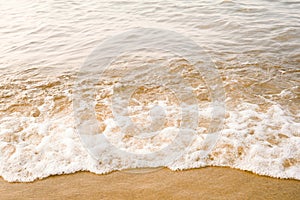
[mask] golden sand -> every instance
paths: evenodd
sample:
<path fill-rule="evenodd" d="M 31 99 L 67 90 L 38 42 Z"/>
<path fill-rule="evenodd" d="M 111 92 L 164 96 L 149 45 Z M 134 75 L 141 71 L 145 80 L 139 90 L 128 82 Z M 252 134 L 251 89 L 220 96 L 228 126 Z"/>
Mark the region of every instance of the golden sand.
<path fill-rule="evenodd" d="M 69 175 L 52 176 L 48 178 L 36 181 L 32 183 L 8 183 L 2 179 L 0 182 L 0 192 L 1 200 L 8 199 L 276 199 L 280 200 L 291 199 L 300 199 L 300 181 L 294 180 L 285 180 L 256 175 L 252 173 L 234 169 L 218 167 L 208 167 L 204 168 L 182 171 L 172 171 L 167 169 L 163 169 L 147 173 L 114 172 L 106 175 L 97 175 L 86 172 L 81 172 Z"/>

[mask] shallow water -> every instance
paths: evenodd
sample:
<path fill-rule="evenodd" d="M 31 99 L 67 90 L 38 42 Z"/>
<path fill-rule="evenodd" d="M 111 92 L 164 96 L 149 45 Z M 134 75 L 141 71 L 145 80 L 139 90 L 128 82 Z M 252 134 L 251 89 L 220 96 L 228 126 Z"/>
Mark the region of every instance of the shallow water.
<path fill-rule="evenodd" d="M 0 53 L 0 175 L 9 181 L 29 181 L 54 174 L 69 173 L 80 170 L 87 170 L 100 173 L 129 168 L 166 166 L 172 169 L 185 169 L 211 165 L 235 167 L 275 177 L 300 179 L 300 107 L 300 59 L 300 14 L 300 3 L 291 1 L 242 1 L 166 1 L 162 2 L 118 1 L 91 1 L 87 2 L 67 1 L 47 1 L 46 3 L 19 0 L 0 3 L 0 36 L 1 40 Z M 217 82 L 224 90 L 224 116 L 216 114 L 219 107 L 214 110 L 210 103 L 217 97 L 212 94 L 212 86 L 206 73 L 197 73 L 196 64 L 178 55 L 171 54 L 164 49 L 147 51 L 129 51 L 115 58 L 97 83 L 82 86 L 94 86 L 94 95 L 80 96 L 79 100 L 92 97 L 92 107 L 95 113 L 76 111 L 80 106 L 73 106 L 74 94 L 84 94 L 78 78 L 91 77 L 89 73 L 82 75 L 84 64 L 92 51 L 102 42 L 114 36 L 139 27 L 153 28 L 173 31 L 192 40 L 203 49 L 199 58 L 203 64 L 214 63 L 222 83 Z M 156 152 L 173 143 L 181 129 L 183 108 L 180 97 L 189 105 L 197 105 L 197 126 L 188 127 L 193 131 L 193 139 L 189 138 L 181 154 L 164 163 L 139 160 L 135 157 L 117 156 L 114 151 L 96 142 L 99 134 L 103 136 L 116 148 L 135 155 Z M 206 138 L 211 134 L 212 118 L 216 115 L 225 121 L 211 150 L 205 144 Z M 80 124 L 88 122 L 93 118 L 98 123 L 95 131 L 92 126 L 84 125 L 86 133 L 91 131 L 92 139 L 87 139 L 80 135 Z M 114 115 L 122 113 L 122 107 L 128 107 L 129 112 L 122 115 L 129 116 L 137 128 L 125 125 L 127 121 L 117 121 Z M 121 94 L 132 85 L 136 86 L 127 102 Z M 153 39 L 158 44 L 162 44 L 172 36 L 157 38 L 154 34 Z M 122 46 L 128 47 L 132 37 L 125 35 Z M 111 46 L 105 52 L 105 56 L 118 50 Z M 191 96 L 181 96 L 181 92 L 188 87 Z M 181 82 L 173 72 L 180 73 L 186 82 Z M 188 114 L 185 119 L 194 119 L 194 114 Z M 137 32 L 136 38 L 143 37 L 143 32 Z M 173 45 L 179 45 L 180 41 L 170 40 Z M 148 44 L 145 40 L 140 46 Z M 163 87 L 164 82 L 170 84 Z"/>

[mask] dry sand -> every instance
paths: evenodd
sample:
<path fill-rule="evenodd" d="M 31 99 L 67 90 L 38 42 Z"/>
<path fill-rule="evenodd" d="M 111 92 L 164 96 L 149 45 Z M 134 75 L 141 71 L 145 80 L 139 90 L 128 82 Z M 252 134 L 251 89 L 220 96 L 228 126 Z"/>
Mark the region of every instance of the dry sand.
<path fill-rule="evenodd" d="M 8 183 L 2 179 L 0 182 L 0 200 L 9 199 L 276 199 L 280 200 L 291 199 L 300 199 L 300 181 L 294 180 L 282 180 L 258 175 L 234 169 L 217 167 L 208 167 L 206 168 L 196 169 L 176 172 L 166 169 L 157 170 L 149 173 L 138 173 L 116 172 L 105 175 L 97 175 L 87 172 L 81 172 L 69 175 L 54 176 L 31 183 Z"/>

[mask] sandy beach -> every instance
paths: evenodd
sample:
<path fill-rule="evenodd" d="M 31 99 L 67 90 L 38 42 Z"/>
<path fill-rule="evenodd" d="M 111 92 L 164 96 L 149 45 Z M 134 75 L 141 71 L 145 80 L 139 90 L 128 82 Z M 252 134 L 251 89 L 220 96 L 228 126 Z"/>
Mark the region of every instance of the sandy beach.
<path fill-rule="evenodd" d="M 299 199 L 300 193 L 300 181 L 278 179 L 257 175 L 252 173 L 234 169 L 218 167 L 209 167 L 205 168 L 174 172 L 168 169 L 163 169 L 147 173 L 114 172 L 106 175 L 97 175 L 86 172 L 81 172 L 69 175 L 52 176 L 48 178 L 29 183 L 8 183 L 2 179 L 0 182 L 0 195 L 2 200 L 7 199 L 279 199 Z"/>
<path fill-rule="evenodd" d="M 61 1 L 11 0 L 0 2 L 0 200 L 13 199 L 81 199 L 184 199 L 293 200 L 300 200 L 300 16 L 300 1 L 292 0 L 271 1 L 267 0 L 167 1 L 98 0 L 82 1 L 71 0 Z M 163 166 L 158 169 L 137 169 L 135 168 Z"/>

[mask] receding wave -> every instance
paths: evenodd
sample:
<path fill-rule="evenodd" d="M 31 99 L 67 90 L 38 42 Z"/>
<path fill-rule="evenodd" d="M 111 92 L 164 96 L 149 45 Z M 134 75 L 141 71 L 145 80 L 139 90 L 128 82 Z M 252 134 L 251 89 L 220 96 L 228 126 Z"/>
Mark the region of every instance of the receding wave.
<path fill-rule="evenodd" d="M 206 157 L 202 159 L 201 154 L 206 148 L 203 142 L 209 133 L 208 131 L 211 109 L 209 105 L 210 97 L 204 81 L 200 79 L 192 81 L 193 90 L 199 106 L 198 121 L 195 137 L 183 154 L 165 167 L 175 170 L 187 169 L 208 166 L 228 166 L 274 177 L 299 179 L 300 159 L 299 147 L 300 143 L 299 100 L 299 87 L 295 85 L 289 89 L 282 89 L 276 77 L 267 81 L 263 71 L 257 71 L 257 80 L 241 75 L 252 69 L 247 66 L 242 66 L 236 76 L 226 76 L 226 71 L 229 67 L 221 73 L 226 94 L 226 109 L 224 126 L 216 143 L 212 150 Z M 108 157 L 97 159 L 90 155 L 82 143 L 75 124 L 72 101 L 73 86 L 77 76 L 75 72 L 61 72 L 59 76 L 45 77 L 42 72 L 37 73 L 38 69 L 34 68 L 17 76 L 4 75 L 1 83 L 0 140 L 0 173 L 7 181 L 31 181 L 54 174 L 70 173 L 85 170 L 101 174 L 117 170 L 140 167 L 147 167 L 132 161 L 128 158 Z M 178 131 L 178 124 L 180 124 L 180 105 L 172 92 L 158 86 L 138 87 L 128 103 L 129 115 L 133 122 L 142 126 L 151 125 L 151 109 L 154 105 L 158 105 L 165 110 L 165 120 L 159 133 L 148 136 L 144 139 L 137 139 L 134 131 L 123 134 L 115 120 L 112 110 L 111 98 L 114 94 L 113 85 L 118 85 L 118 81 L 115 76 L 109 81 L 99 82 L 95 99 L 95 114 L 99 124 L 99 134 L 104 134 L 112 144 L 121 149 L 136 153 L 150 152 L 172 143 Z M 179 60 L 171 65 L 183 69 L 189 68 L 185 61 Z M 31 76 L 36 72 L 40 77 Z M 121 64 L 116 62 L 116 66 Z"/>

